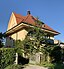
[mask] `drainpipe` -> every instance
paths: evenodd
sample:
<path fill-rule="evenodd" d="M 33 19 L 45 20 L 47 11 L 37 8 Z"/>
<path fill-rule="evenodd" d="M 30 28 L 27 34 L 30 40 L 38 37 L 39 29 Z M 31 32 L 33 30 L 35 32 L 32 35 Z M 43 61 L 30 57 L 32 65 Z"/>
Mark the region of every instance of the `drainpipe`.
<path fill-rule="evenodd" d="M 18 64 L 18 53 L 16 53 L 16 57 L 15 64 Z M 17 45 L 18 33 L 16 33 L 16 45 Z"/>
<path fill-rule="evenodd" d="M 18 53 L 16 53 L 16 57 L 15 64 L 18 64 Z"/>

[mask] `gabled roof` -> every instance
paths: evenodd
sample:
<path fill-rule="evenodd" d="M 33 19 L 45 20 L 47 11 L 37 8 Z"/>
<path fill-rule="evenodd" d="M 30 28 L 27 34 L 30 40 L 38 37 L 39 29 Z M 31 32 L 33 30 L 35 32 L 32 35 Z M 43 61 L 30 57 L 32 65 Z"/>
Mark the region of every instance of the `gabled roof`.
<path fill-rule="evenodd" d="M 35 23 L 36 20 L 37 19 L 30 14 L 26 16 L 23 16 L 19 14 L 14 13 L 14 14 L 16 18 L 17 24 L 22 23 L 20 22 L 25 22 L 29 24 L 36 25 L 36 21 Z"/>
<path fill-rule="evenodd" d="M 23 22 L 28 23 L 26 24 L 30 24 L 36 26 L 38 25 L 36 21 L 37 21 L 37 18 L 33 17 L 32 15 L 28 13 L 28 15 L 27 16 L 23 16 L 19 14 L 14 13 L 14 14 L 16 18 L 17 24 L 19 24 Z M 45 29 L 51 31 L 52 31 L 59 34 L 60 33 L 54 30 L 50 27 L 48 25 L 44 24 L 45 25 L 40 28 Z M 43 26 L 43 21 L 42 24 Z"/>

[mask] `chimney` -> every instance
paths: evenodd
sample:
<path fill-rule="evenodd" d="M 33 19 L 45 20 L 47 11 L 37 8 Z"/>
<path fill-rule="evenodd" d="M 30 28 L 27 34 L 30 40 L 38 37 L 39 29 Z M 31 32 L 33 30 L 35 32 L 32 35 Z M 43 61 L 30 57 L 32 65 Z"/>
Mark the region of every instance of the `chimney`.
<path fill-rule="evenodd" d="M 27 11 L 27 15 L 31 14 L 29 10 Z"/>

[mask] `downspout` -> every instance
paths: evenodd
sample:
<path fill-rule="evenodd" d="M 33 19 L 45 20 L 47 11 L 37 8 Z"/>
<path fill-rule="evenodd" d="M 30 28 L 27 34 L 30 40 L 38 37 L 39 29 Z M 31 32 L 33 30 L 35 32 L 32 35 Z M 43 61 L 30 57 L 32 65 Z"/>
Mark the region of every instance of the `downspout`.
<path fill-rule="evenodd" d="M 18 64 L 18 53 L 16 53 L 15 65 L 16 64 Z M 16 47 L 17 45 L 18 33 L 16 33 Z"/>

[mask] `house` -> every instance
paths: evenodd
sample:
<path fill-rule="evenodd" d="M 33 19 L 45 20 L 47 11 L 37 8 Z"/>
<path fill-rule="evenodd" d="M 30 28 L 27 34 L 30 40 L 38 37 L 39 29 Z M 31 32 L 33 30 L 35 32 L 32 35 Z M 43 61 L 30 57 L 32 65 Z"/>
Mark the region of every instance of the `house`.
<path fill-rule="evenodd" d="M 26 16 L 23 16 L 19 14 L 16 14 L 16 13 L 12 12 L 11 17 L 10 17 L 9 23 L 8 23 L 8 27 L 6 32 L 6 44 L 5 47 L 14 47 L 14 41 L 16 41 L 16 40 L 21 40 L 21 41 L 24 40 L 27 34 L 28 34 L 28 31 L 30 28 L 34 28 L 35 25 L 37 27 L 39 28 L 42 30 L 46 33 L 46 38 L 48 38 L 48 42 L 52 44 L 58 44 L 59 43 L 58 40 L 56 40 L 54 39 L 54 36 L 56 36 L 56 35 L 61 34 L 50 27 L 46 24 L 40 21 L 38 18 L 36 18 L 34 16 L 32 16 L 30 11 L 27 11 L 27 15 Z M 36 60 L 33 61 L 40 62 L 40 53 L 36 53 L 34 56 L 35 56 L 35 58 Z M 32 55 L 31 57 L 33 57 Z M 38 60 L 36 58 L 38 58 Z M 29 58 L 32 59 L 32 58 Z M 40 23 L 42 23 L 40 24 Z M 40 22 L 40 23 L 39 22 Z M 32 61 L 31 61 L 32 62 Z"/>
<path fill-rule="evenodd" d="M 27 15 L 25 16 L 19 15 L 21 14 L 17 14 L 13 12 L 12 12 L 8 25 L 8 27 L 6 33 L 6 47 L 13 47 L 14 45 L 14 40 L 21 40 L 21 41 L 25 39 L 25 35 L 26 36 L 28 32 L 27 29 L 33 28 L 35 26 L 39 27 L 47 33 L 47 38 L 52 39 L 54 42 L 54 36 L 60 34 L 60 33 L 54 30 L 50 27 L 44 23 L 42 22 L 41 21 L 42 25 L 40 26 L 37 22 L 38 19 L 33 16 L 32 16 L 30 11 L 27 11 Z"/>

